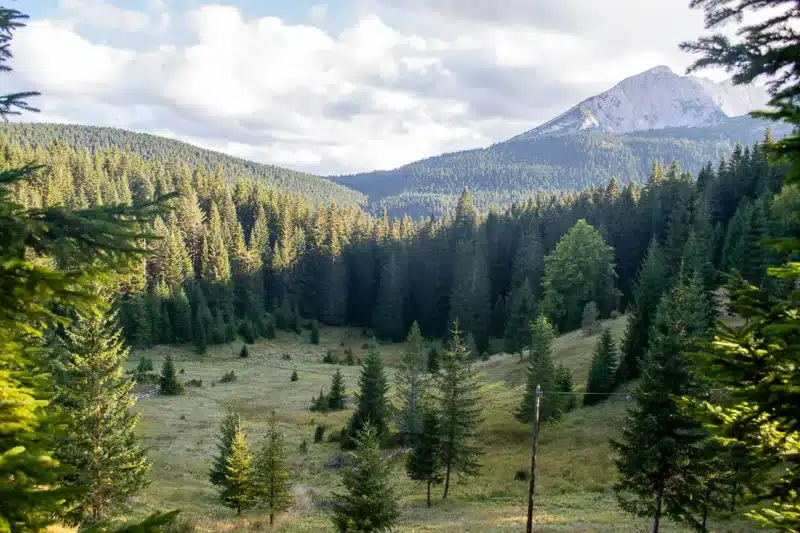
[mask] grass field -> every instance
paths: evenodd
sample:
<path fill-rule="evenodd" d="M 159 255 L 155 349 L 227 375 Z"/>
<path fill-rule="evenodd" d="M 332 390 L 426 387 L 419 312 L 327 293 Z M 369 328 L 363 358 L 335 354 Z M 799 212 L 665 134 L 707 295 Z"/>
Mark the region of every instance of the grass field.
<path fill-rule="evenodd" d="M 236 408 L 243 417 L 252 446 L 261 438 L 269 412 L 275 409 L 287 438 L 295 493 L 295 505 L 274 529 L 288 533 L 333 531 L 325 506 L 339 482 L 339 471 L 325 467 L 330 457 L 340 453 L 336 443 L 312 444 L 315 425 L 326 424 L 329 431 L 338 431 L 345 423 L 351 411 L 320 415 L 307 411 L 311 397 L 327 386 L 336 367 L 320 363 L 325 350 L 351 347 L 357 357 L 363 357 L 362 338 L 355 330 L 323 329 L 321 345 L 309 345 L 307 337 L 281 333 L 277 340 L 251 345 L 249 359 L 238 358 L 239 344 L 212 348 L 207 356 L 198 356 L 185 348 L 160 347 L 144 352 L 158 364 L 168 352 L 175 358 L 183 380 L 203 379 L 203 388 L 189 388 L 181 397 L 150 397 L 137 404 L 142 416 L 139 429 L 153 464 L 151 486 L 136 500 L 141 513 L 178 507 L 203 532 L 240 532 L 268 529 L 263 516 L 254 510 L 241 519 L 218 502 L 215 490 L 206 479 L 215 448 L 217 428 L 228 404 Z M 399 532 L 493 532 L 522 531 L 525 523 L 528 482 L 514 480 L 516 470 L 529 470 L 531 429 L 515 420 L 512 414 L 520 398 L 525 366 L 516 356 L 502 354 L 475 365 L 485 380 L 485 420 L 479 436 L 485 451 L 481 476 L 456 482 L 446 503 L 437 498 L 430 510 L 424 505 L 424 487 L 407 480 L 399 460 L 396 467 L 403 514 Z M 630 517 L 619 510 L 611 490 L 615 472 L 607 440 L 618 433 L 628 399 L 620 395 L 599 406 L 574 410 L 558 423 L 542 428 L 538 455 L 535 530 L 543 532 L 647 532 L 648 521 Z M 578 391 L 584 387 L 596 337 L 574 332 L 556 339 L 553 358 L 572 370 Z M 402 344 L 380 347 L 390 372 L 402 353 Z M 350 396 L 357 384 L 359 366 L 341 366 Z M 239 378 L 234 383 L 210 385 L 231 369 Z M 624 317 L 606 323 L 619 339 L 624 327 Z M 749 531 L 748 525 L 726 524 L 720 531 Z M 308 440 L 308 455 L 301 455 L 298 449 L 302 440 Z M 667 523 L 662 531 L 683 532 L 684 528 Z M 289 376 L 295 367 L 301 380 L 292 383 Z M 441 496 L 441 486 L 433 494 Z M 137 353 L 130 362 L 135 366 Z"/>

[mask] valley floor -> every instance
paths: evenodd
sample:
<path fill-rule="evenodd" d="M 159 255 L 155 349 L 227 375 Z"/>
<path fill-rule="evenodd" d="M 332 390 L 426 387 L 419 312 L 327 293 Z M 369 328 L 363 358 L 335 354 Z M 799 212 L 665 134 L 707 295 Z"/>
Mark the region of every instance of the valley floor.
<path fill-rule="evenodd" d="M 202 378 L 203 388 L 188 388 L 182 397 L 146 397 L 137 404 L 142 416 L 139 429 L 153 464 L 150 487 L 136 499 L 141 512 L 178 508 L 204 532 L 243 532 L 269 529 L 267 517 L 254 510 L 241 519 L 220 504 L 207 476 L 216 445 L 217 430 L 227 404 L 236 408 L 243 417 L 252 447 L 261 439 L 270 410 L 276 410 L 286 436 L 295 488 L 295 504 L 291 512 L 282 517 L 275 530 L 289 533 L 334 531 L 325 510 L 339 481 L 340 472 L 325 465 L 340 452 L 337 443 L 312 443 L 316 425 L 326 424 L 328 433 L 340 431 L 352 411 L 327 414 L 312 413 L 308 409 L 312 396 L 328 386 L 335 367 L 321 363 L 322 355 L 330 348 L 340 351 L 350 346 L 357 357 L 363 357 L 363 339 L 357 330 L 323 329 L 321 345 L 310 345 L 306 337 L 280 332 L 278 339 L 249 346 L 249 359 L 238 358 L 239 344 L 212 348 L 206 356 L 197 356 L 184 347 L 159 347 L 146 352 L 159 368 L 161 358 L 171 352 L 184 380 Z M 490 532 L 521 531 L 525 527 L 528 482 L 514 480 L 517 470 L 530 470 L 531 428 L 516 421 L 512 414 L 520 398 L 525 366 L 513 355 L 494 355 L 489 361 L 476 363 L 485 380 L 485 419 L 480 438 L 486 452 L 480 477 L 456 481 L 447 502 L 440 501 L 441 487 L 435 487 L 433 508 L 424 507 L 424 486 L 407 480 L 400 460 L 396 461 L 396 481 L 401 491 L 403 518 L 397 530 L 405 532 Z M 646 532 L 649 521 L 630 517 L 618 508 L 611 488 L 615 472 L 607 441 L 618 433 L 629 400 L 621 394 L 598 406 L 574 410 L 556 425 L 542 427 L 537 466 L 535 532 Z M 577 390 L 584 387 L 596 337 L 576 332 L 558 338 L 554 346 L 554 359 L 572 369 Z M 350 397 L 356 388 L 360 366 L 341 366 Z M 384 345 L 380 350 L 390 368 L 398 361 L 403 345 Z M 752 529 L 752 524 L 726 524 L 716 531 L 744 532 Z M 606 323 L 619 339 L 624 327 L 624 317 Z M 227 384 L 213 383 L 229 370 L 235 370 L 238 380 Z M 683 527 L 667 523 L 662 531 L 683 532 Z M 308 455 L 300 454 L 299 447 L 302 440 L 308 441 Z M 290 382 L 292 369 L 297 369 L 300 381 Z M 135 354 L 130 363 L 132 368 L 139 354 Z"/>

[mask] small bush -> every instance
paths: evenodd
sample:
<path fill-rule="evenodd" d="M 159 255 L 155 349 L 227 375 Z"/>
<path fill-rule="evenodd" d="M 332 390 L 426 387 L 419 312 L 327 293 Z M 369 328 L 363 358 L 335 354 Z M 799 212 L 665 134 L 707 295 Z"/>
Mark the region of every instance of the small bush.
<path fill-rule="evenodd" d="M 620 317 L 621 315 L 621 313 L 617 310 L 613 310 L 610 314 L 610 318 L 612 319 L 616 319 Z"/>
<path fill-rule="evenodd" d="M 249 357 L 249 352 L 248 348 L 246 344 L 243 344 L 241 349 L 239 353 L 240 358 L 245 358 Z"/>
<path fill-rule="evenodd" d="M 315 430 L 314 437 L 314 443 L 321 443 L 323 440 L 326 427 L 325 425 L 317 425 Z"/>
<path fill-rule="evenodd" d="M 362 344 L 362 348 L 363 350 L 367 350 L 371 348 L 371 343 L 367 342 L 366 342 Z"/>
<path fill-rule="evenodd" d="M 305 456 L 308 452 L 308 444 L 306 440 L 304 439 L 299 446 L 299 453 Z"/>
<path fill-rule="evenodd" d="M 229 383 L 233 382 L 237 380 L 237 376 L 233 370 L 231 370 L 231 371 L 223 375 L 223 377 L 218 381 L 221 383 Z"/>
<path fill-rule="evenodd" d="M 291 360 L 291 355 L 289 353 L 285 353 L 282 355 L 282 359 L 287 361 L 290 360 Z"/>
<path fill-rule="evenodd" d="M 353 366 L 355 363 L 355 358 L 353 352 L 351 348 L 346 348 L 344 352 L 345 352 L 345 363 L 350 366 Z"/>
<path fill-rule="evenodd" d="M 180 417 L 180 421 L 181 420 L 185 421 L 186 420 L 186 416 L 185 415 L 181 415 Z"/>
<path fill-rule="evenodd" d="M 185 382 L 185 387 L 194 387 L 201 388 L 203 384 L 203 380 L 191 379 Z"/>
<path fill-rule="evenodd" d="M 240 333 L 245 342 L 251 344 L 255 341 L 255 329 L 254 325 L 251 320 L 245 320 L 242 321 Z"/>
<path fill-rule="evenodd" d="M 480 354 L 480 359 L 483 361 L 487 361 L 490 359 L 490 355 L 488 351 L 485 351 Z"/>
<path fill-rule="evenodd" d="M 345 346 L 345 342 L 343 341 L 341 341 L 340 344 L 341 347 L 344 347 Z"/>
<path fill-rule="evenodd" d="M 528 470 L 520 469 L 515 472 L 514 479 L 517 481 L 528 481 L 529 479 L 529 474 Z"/>
<path fill-rule="evenodd" d="M 196 533 L 198 529 L 197 523 L 194 519 L 183 517 L 178 517 L 164 529 L 165 533 Z"/>
<path fill-rule="evenodd" d="M 333 365 L 339 364 L 339 359 L 337 354 L 330 348 L 323 357 L 322 362 L 326 364 L 335 364 Z"/>
<path fill-rule="evenodd" d="M 328 396 L 324 392 L 324 390 L 321 390 L 319 396 L 312 397 L 310 411 L 315 412 L 327 412 L 329 407 L 329 400 Z"/>
<path fill-rule="evenodd" d="M 178 373 L 182 375 L 185 374 L 185 369 L 183 368 L 181 368 Z"/>
<path fill-rule="evenodd" d="M 290 381 L 293 382 L 299 381 L 299 377 L 296 370 L 294 370 L 291 376 Z"/>

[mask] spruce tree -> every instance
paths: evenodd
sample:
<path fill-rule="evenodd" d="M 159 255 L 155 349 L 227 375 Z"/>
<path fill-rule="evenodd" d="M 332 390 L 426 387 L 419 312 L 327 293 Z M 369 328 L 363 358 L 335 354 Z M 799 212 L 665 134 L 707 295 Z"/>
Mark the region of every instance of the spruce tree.
<path fill-rule="evenodd" d="M 555 395 L 547 395 L 547 391 L 558 391 L 556 375 L 556 369 L 552 359 L 552 344 L 555 337 L 555 333 L 548 319 L 541 315 L 532 325 L 530 354 L 525 389 L 521 402 L 515 413 L 515 417 L 520 421 L 527 424 L 532 422 L 535 416 L 536 394 L 537 385 L 545 392 L 540 402 L 540 422 L 546 422 L 558 419 L 562 410 L 562 398 Z"/>
<path fill-rule="evenodd" d="M 618 368 L 616 383 L 622 384 L 639 376 L 639 364 L 644 355 L 648 345 L 650 331 L 658 303 L 668 287 L 667 277 L 668 273 L 666 261 L 657 242 L 654 238 L 650 244 L 636 281 L 633 294 L 634 301 L 627 325 L 622 344 L 622 359 Z"/>
<path fill-rule="evenodd" d="M 420 429 L 421 423 L 421 407 L 428 383 L 428 377 L 426 373 L 426 360 L 425 343 L 416 320 L 408 335 L 402 361 L 395 374 L 395 380 L 401 401 L 401 405 L 398 414 L 398 426 L 405 442 L 411 443 Z"/>
<path fill-rule="evenodd" d="M 631 394 L 637 405 L 628 411 L 620 440 L 611 442 L 619 477 L 614 488 L 622 509 L 638 516 L 653 518 L 652 533 L 658 533 L 662 515 L 680 520 L 687 511 L 683 503 L 687 495 L 700 496 L 699 482 L 693 475 L 696 450 L 706 439 L 700 422 L 682 409 L 674 399 L 681 396 L 696 397 L 704 391 L 686 354 L 697 349 L 700 342 L 708 337 L 709 331 L 707 303 L 699 276 L 689 279 L 681 279 L 676 287 L 664 296 L 659 304 L 646 356 L 642 364 L 642 378 Z"/>
<path fill-rule="evenodd" d="M 256 457 L 253 479 L 255 494 L 255 499 L 258 505 L 268 509 L 270 526 L 274 523 L 275 515 L 286 510 L 292 505 L 293 497 L 290 476 L 286 462 L 286 451 L 283 434 L 280 430 L 275 412 L 273 412 L 268 425 L 267 432 Z"/>
<path fill-rule="evenodd" d="M 382 443 L 387 433 L 387 417 L 388 405 L 386 396 L 389 386 L 382 360 L 377 348 L 373 345 L 369 350 L 361 371 L 359 382 L 359 392 L 357 398 L 357 406 L 355 411 L 348 422 L 342 444 L 342 448 L 351 449 L 358 443 L 356 437 L 364 428 L 368 422 L 373 429 L 376 438 Z"/>
<path fill-rule="evenodd" d="M 606 398 L 602 395 L 613 391 L 615 387 L 615 379 L 617 363 L 618 358 L 616 344 L 609 328 L 605 328 L 602 333 L 596 345 L 588 378 L 586 389 L 587 394 L 584 398 L 584 406 L 594 405 L 601 402 Z"/>
<path fill-rule="evenodd" d="M 230 452 L 225 463 L 225 472 L 220 487 L 220 499 L 223 505 L 236 510 L 238 516 L 241 512 L 254 506 L 256 501 L 254 486 L 253 460 L 248 445 L 248 441 L 243 428 L 240 423 L 235 428 L 231 442 Z"/>
<path fill-rule="evenodd" d="M 142 490 L 148 483 L 147 476 L 150 466 L 145 454 L 138 444 L 135 431 L 139 416 L 129 412 L 137 400 L 133 390 L 135 381 L 125 375 L 124 366 L 129 353 L 120 340 L 121 333 L 115 324 L 115 313 L 78 315 L 66 329 L 63 350 L 56 362 L 56 390 L 55 403 L 63 408 L 66 415 L 66 431 L 60 440 L 56 457 L 75 470 L 62 479 L 66 486 L 86 489 L 71 507 L 69 518 L 72 523 L 98 522 L 121 509 L 127 499 Z"/>
<path fill-rule="evenodd" d="M 439 350 L 435 346 L 431 346 L 428 351 L 427 362 L 427 371 L 431 374 L 435 374 L 439 372 L 441 364 L 440 363 L 440 357 Z"/>
<path fill-rule="evenodd" d="M 241 418 L 235 411 L 229 410 L 220 425 L 217 447 L 217 453 L 212 460 L 212 467 L 209 476 L 209 481 L 216 486 L 220 486 L 224 483 L 227 462 L 231 452 L 232 443 L 233 437 L 241 423 Z"/>
<path fill-rule="evenodd" d="M 424 408 L 422 413 L 420 430 L 406 459 L 406 471 L 410 479 L 426 483 L 426 506 L 431 507 L 431 485 L 441 483 L 444 479 L 444 475 L 441 455 L 442 447 L 442 437 L 439 416 L 433 408 Z"/>
<path fill-rule="evenodd" d="M 161 394 L 169 396 L 179 395 L 183 393 L 183 385 L 178 381 L 176 369 L 172 357 L 168 354 L 165 358 L 162 367 L 159 382 L 159 390 Z"/>
<path fill-rule="evenodd" d="M 453 326 L 449 345 L 442 358 L 440 371 L 434 378 L 436 386 L 434 394 L 441 416 L 442 446 L 442 461 L 445 471 L 445 482 L 443 500 L 448 496 L 451 474 L 457 472 L 463 476 L 473 476 L 478 474 L 480 467 L 479 459 L 483 452 L 474 442 L 478 426 L 482 421 L 480 386 L 476 373 L 471 367 L 472 356 L 465 347 L 457 320 Z"/>
<path fill-rule="evenodd" d="M 352 455 L 357 468 L 342 470 L 342 485 L 346 492 L 333 494 L 335 499 L 332 520 L 339 533 L 382 533 L 390 531 L 399 518 L 398 495 L 392 480 L 391 465 L 381 457 L 379 432 L 368 422 L 354 438 L 356 450 Z"/>
<path fill-rule="evenodd" d="M 524 359 L 524 348 L 529 347 L 532 321 L 536 318 L 537 307 L 534 295 L 529 281 L 526 277 L 519 287 L 512 290 L 507 307 L 507 320 L 504 334 L 505 350 L 510 353 L 518 353 L 521 361 Z"/>
<path fill-rule="evenodd" d="M 341 372 L 338 368 L 332 379 L 329 393 L 326 399 L 328 409 L 336 411 L 344 409 L 345 405 L 345 384 Z"/>

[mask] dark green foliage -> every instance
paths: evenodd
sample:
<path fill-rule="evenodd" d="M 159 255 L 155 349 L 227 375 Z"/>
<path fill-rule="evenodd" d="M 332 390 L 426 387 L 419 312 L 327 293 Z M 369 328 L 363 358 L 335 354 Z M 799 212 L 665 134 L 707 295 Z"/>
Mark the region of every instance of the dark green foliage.
<path fill-rule="evenodd" d="M 426 363 L 425 342 L 422 336 L 418 325 L 415 320 L 408 335 L 402 361 L 395 374 L 395 381 L 401 401 L 397 414 L 397 425 L 404 443 L 412 443 L 421 426 L 422 403 L 426 395 L 429 379 L 426 373 Z"/>
<path fill-rule="evenodd" d="M 230 383 L 234 382 L 238 379 L 234 371 L 232 370 L 226 373 L 220 378 L 219 383 Z"/>
<path fill-rule="evenodd" d="M 241 358 L 245 358 L 249 357 L 249 351 L 246 344 L 243 344 L 241 349 L 239 353 L 239 357 Z"/>
<path fill-rule="evenodd" d="M 299 376 L 296 370 L 293 370 L 290 379 L 291 382 L 295 382 L 299 380 Z"/>
<path fill-rule="evenodd" d="M 177 378 L 176 369 L 172 357 L 168 354 L 165 358 L 163 363 L 159 380 L 159 390 L 161 394 L 169 396 L 179 395 L 183 393 L 183 387 Z"/>
<path fill-rule="evenodd" d="M 267 339 L 276 339 L 276 324 L 274 316 L 271 314 L 267 314 L 265 318 L 264 331 L 264 337 Z"/>
<path fill-rule="evenodd" d="M 326 428 L 326 426 L 324 425 L 317 425 L 315 429 L 313 440 L 314 443 L 320 443 L 323 441 Z"/>
<path fill-rule="evenodd" d="M 327 412 L 329 409 L 329 401 L 327 396 L 324 391 L 325 390 L 320 390 L 319 395 L 312 397 L 311 404 L 309 410 L 313 412 Z"/>
<path fill-rule="evenodd" d="M 604 394 L 614 391 L 615 385 L 615 381 L 618 358 L 616 344 L 609 328 L 605 328 L 600 337 L 595 348 L 586 388 L 587 395 L 585 396 L 583 401 L 584 405 L 589 406 L 602 402 L 605 398 Z"/>
<path fill-rule="evenodd" d="M 293 497 L 290 476 L 288 469 L 284 439 L 279 427 L 275 413 L 273 412 L 268 426 L 267 433 L 260 447 L 255 459 L 253 480 L 256 504 L 267 509 L 269 514 L 270 525 L 273 524 L 275 515 L 286 510 L 292 505 Z"/>
<path fill-rule="evenodd" d="M 664 296 L 658 307 L 646 356 L 642 364 L 642 378 L 631 393 L 637 405 L 628 412 L 620 440 L 611 442 L 620 479 L 614 487 L 623 510 L 636 515 L 653 519 L 656 533 L 662 515 L 680 520 L 688 512 L 686 500 L 690 496 L 700 497 L 704 493 L 702 463 L 697 460 L 697 451 L 706 439 L 701 423 L 681 409 L 673 398 L 683 396 L 700 399 L 706 390 L 696 377 L 694 367 L 685 354 L 697 349 L 699 343 L 709 337 L 708 305 L 699 275 L 689 279 L 682 279 L 675 288 Z"/>
<path fill-rule="evenodd" d="M 463 476 L 473 476 L 478 474 L 480 467 L 479 460 L 483 451 L 474 442 L 478 427 L 482 420 L 480 386 L 476 372 L 471 367 L 472 356 L 468 351 L 462 339 L 457 321 L 452 328 L 449 345 L 442 358 L 440 372 L 434 376 L 435 390 L 434 395 L 441 417 L 442 449 L 442 463 L 445 470 L 445 484 L 443 498 L 448 496 L 451 474 L 455 472 Z"/>
<path fill-rule="evenodd" d="M 330 391 L 327 397 L 328 408 L 331 410 L 342 410 L 345 406 L 345 385 L 341 372 L 337 368 L 337 371 L 334 375 L 331 382 Z"/>
<path fill-rule="evenodd" d="M 426 483 L 426 503 L 429 508 L 431 504 L 430 494 L 432 484 L 440 484 L 444 479 L 444 472 L 441 455 L 442 447 L 442 433 L 438 413 L 430 408 L 422 409 L 421 426 L 414 440 L 414 444 L 406 459 L 406 471 L 410 479 Z"/>
<path fill-rule="evenodd" d="M 334 365 L 339 364 L 339 360 L 337 355 L 334 350 L 330 349 L 326 351 L 326 352 L 321 361 L 326 364 L 330 364 Z"/>
<path fill-rule="evenodd" d="M 308 444 L 306 440 L 304 439 L 299 446 L 299 453 L 302 455 L 306 455 L 308 452 Z"/>
<path fill-rule="evenodd" d="M 436 346 L 432 346 L 428 351 L 427 362 L 427 371 L 432 374 L 438 373 L 440 366 L 440 355 L 438 350 Z"/>
<path fill-rule="evenodd" d="M 190 379 L 185 382 L 185 386 L 188 387 L 194 387 L 201 388 L 203 384 L 202 378 L 201 380 L 194 379 Z"/>
<path fill-rule="evenodd" d="M 332 520 L 339 533 L 379 533 L 390 532 L 400 516 L 397 492 L 391 480 L 391 466 L 381 458 L 379 432 L 368 423 L 354 438 L 356 450 L 351 456 L 359 468 L 342 470 L 342 484 L 345 492 L 335 494 Z"/>
<path fill-rule="evenodd" d="M 388 412 L 387 394 L 389 387 L 382 360 L 377 348 L 373 347 L 369 350 L 363 366 L 359 380 L 359 390 L 356 410 L 348 422 L 345 437 L 342 442 L 342 448 L 351 449 L 356 445 L 356 437 L 369 422 L 375 437 L 380 443 L 387 436 Z"/>
<path fill-rule="evenodd" d="M 556 368 L 551 357 L 552 344 L 556 334 L 546 317 L 539 316 L 532 326 L 530 352 L 525 391 L 515 415 L 519 421 L 527 424 L 532 423 L 535 413 L 537 384 L 544 393 L 540 403 L 540 422 L 544 423 L 558 419 L 562 413 L 563 397 L 554 394 L 548 395 L 547 392 L 559 392 L 559 387 L 556 374 Z"/>
<path fill-rule="evenodd" d="M 577 405 L 576 395 L 573 392 L 573 379 L 571 371 L 560 363 L 556 368 L 555 375 L 556 390 L 559 394 L 560 405 L 562 414 L 568 412 L 574 409 Z"/>
<path fill-rule="evenodd" d="M 640 375 L 639 367 L 648 345 L 651 326 L 655 316 L 657 306 L 664 292 L 668 289 L 667 273 L 667 266 L 659 245 L 655 239 L 650 242 L 647 255 L 642 264 L 633 292 L 633 304 L 622 343 L 622 356 L 615 381 L 619 385 Z"/>
<path fill-rule="evenodd" d="M 84 489 L 80 498 L 70 506 L 69 521 L 75 523 L 100 521 L 123 508 L 127 499 L 135 495 L 148 484 L 147 477 L 150 465 L 136 438 L 136 426 L 139 417 L 130 412 L 137 399 L 132 390 L 136 382 L 124 376 L 124 366 L 129 351 L 123 347 L 114 314 L 79 316 L 66 328 L 63 349 L 56 362 L 56 386 L 55 403 L 64 409 L 66 421 L 65 433 L 59 440 L 56 458 L 75 470 L 61 480 L 66 486 Z"/>
<path fill-rule="evenodd" d="M 317 320 L 312 320 L 310 330 L 310 342 L 313 344 L 319 344 L 320 340 L 320 331 L 319 324 Z"/>
<path fill-rule="evenodd" d="M 150 383 L 155 381 L 159 378 L 157 376 L 153 371 L 154 369 L 152 360 L 146 356 L 142 355 L 135 371 L 134 376 L 137 383 Z"/>
<path fill-rule="evenodd" d="M 523 358 L 523 350 L 529 346 L 531 325 L 537 314 L 537 307 L 534 295 L 529 281 L 526 277 L 521 285 L 511 291 L 507 308 L 507 317 L 504 335 L 505 350 L 511 353 L 518 353 L 522 361 Z"/>
<path fill-rule="evenodd" d="M 585 335 L 590 335 L 596 333 L 598 329 L 598 311 L 595 302 L 591 301 L 586 303 L 583 309 L 581 323 L 581 327 Z"/>
<path fill-rule="evenodd" d="M 233 437 L 241 423 L 239 415 L 234 410 L 229 410 L 221 423 L 218 437 L 217 452 L 212 461 L 212 467 L 209 476 L 209 481 L 214 485 L 221 486 L 224 482 L 227 460 L 231 453 Z"/>

